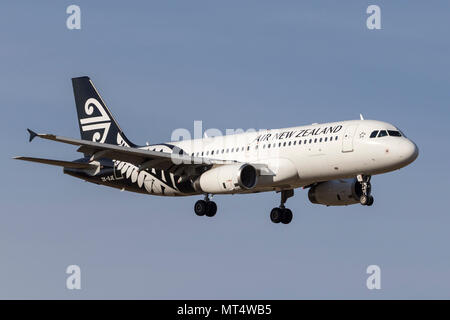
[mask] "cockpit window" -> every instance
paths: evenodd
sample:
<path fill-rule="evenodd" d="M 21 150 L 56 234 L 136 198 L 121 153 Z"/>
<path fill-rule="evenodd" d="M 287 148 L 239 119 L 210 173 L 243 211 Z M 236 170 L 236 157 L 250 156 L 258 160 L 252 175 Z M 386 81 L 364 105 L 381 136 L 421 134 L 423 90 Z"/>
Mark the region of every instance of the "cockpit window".
<path fill-rule="evenodd" d="M 370 138 L 383 137 L 390 135 L 389 136 L 399 137 L 404 136 L 399 130 L 376 130 L 371 133 Z"/>
<path fill-rule="evenodd" d="M 389 136 L 400 137 L 401 137 L 401 133 L 398 131 L 392 130 L 388 130 L 388 132 Z"/>
<path fill-rule="evenodd" d="M 388 135 L 387 131 L 385 130 L 381 130 L 378 135 L 378 137 L 383 137 Z"/>

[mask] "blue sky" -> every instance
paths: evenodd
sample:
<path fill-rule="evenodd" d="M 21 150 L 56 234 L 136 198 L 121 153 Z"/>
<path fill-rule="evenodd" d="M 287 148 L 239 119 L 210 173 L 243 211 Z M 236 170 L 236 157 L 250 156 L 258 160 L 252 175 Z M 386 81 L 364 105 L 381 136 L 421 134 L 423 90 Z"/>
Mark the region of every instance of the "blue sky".
<path fill-rule="evenodd" d="M 188 1 L 136 1 L 131 3 L 98 1 L 57 2 L 11 1 L 0 3 L 0 104 L 3 112 L 0 118 L 3 177 L 0 232 L 0 298 L 151 298 L 265 298 L 269 299 L 328 298 L 450 298 L 450 274 L 448 193 L 448 130 L 450 91 L 449 1 L 211 1 Z M 136 143 L 169 141 L 173 128 L 193 128 L 193 120 L 202 120 L 204 128 L 275 128 L 358 118 L 361 112 L 366 118 L 388 121 L 398 126 L 419 146 L 420 154 L 415 163 L 399 171 L 372 178 L 375 206 L 323 207 L 309 203 L 306 192 L 300 189 L 287 203 L 295 214 L 291 225 L 273 225 L 268 217 L 271 208 L 279 204 L 279 195 L 272 193 L 214 197 L 220 210 L 214 219 L 198 218 L 192 211 L 197 197 L 165 198 L 126 193 L 63 176 L 61 169 L 14 161 L 10 157 L 24 155 L 71 160 L 80 156 L 72 147 L 41 140 L 28 144 L 26 128 L 78 138 L 79 134 L 70 78 L 89 75 L 129 138 Z M 65 268 L 73 263 L 82 267 L 82 290 L 67 291 Z M 65 8 L 72 3 L 81 6 L 82 30 L 67 30 Z M 366 29 L 366 7 L 372 3 L 381 6 L 382 31 Z M 365 268 L 373 263 L 381 267 L 382 290 L 367 290 Z"/>

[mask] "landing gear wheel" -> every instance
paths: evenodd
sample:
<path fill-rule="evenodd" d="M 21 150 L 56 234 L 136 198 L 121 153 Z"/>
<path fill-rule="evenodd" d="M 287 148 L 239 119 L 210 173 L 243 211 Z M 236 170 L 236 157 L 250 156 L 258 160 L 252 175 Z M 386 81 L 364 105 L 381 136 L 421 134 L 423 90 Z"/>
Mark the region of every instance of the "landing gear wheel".
<path fill-rule="evenodd" d="M 278 223 L 289 224 L 292 220 L 293 214 L 292 216 L 292 211 L 289 209 L 285 208 L 285 204 L 288 198 L 292 197 L 294 194 L 294 190 L 292 189 L 285 189 L 285 190 L 278 191 L 281 192 L 281 201 L 280 206 L 272 209 L 270 214 L 270 218 L 273 223 Z"/>
<path fill-rule="evenodd" d="M 368 205 L 369 199 L 369 197 L 365 195 L 363 195 L 360 197 L 360 201 L 361 205 Z"/>
<path fill-rule="evenodd" d="M 205 214 L 207 211 L 207 202 L 203 200 L 199 200 L 195 203 L 194 208 L 194 212 L 195 210 L 196 215 L 201 216 L 205 215 Z"/>
<path fill-rule="evenodd" d="M 369 196 L 362 195 L 360 198 L 360 201 L 361 205 L 370 206 L 372 206 L 374 202 L 374 200 L 373 196 L 369 195 Z"/>
<path fill-rule="evenodd" d="M 270 217 L 270 218 L 273 223 L 277 223 L 281 222 L 282 216 L 282 210 L 279 208 L 274 208 L 271 210 Z"/>
<path fill-rule="evenodd" d="M 215 202 L 213 201 L 210 201 L 206 202 L 206 213 L 205 211 L 206 216 L 211 217 L 212 217 L 216 214 L 217 210 L 217 206 Z"/>
<path fill-rule="evenodd" d="M 361 187 L 361 192 L 360 201 L 361 205 L 365 205 L 370 206 L 373 204 L 373 198 L 371 195 L 371 186 L 370 179 L 371 181 L 371 176 L 367 175 L 362 175 L 362 174 L 357 176 L 357 180 L 359 183 Z"/>
<path fill-rule="evenodd" d="M 287 209 L 283 209 L 282 212 L 281 222 L 284 224 L 288 224 L 292 221 L 293 215 L 291 210 L 286 208 Z"/>

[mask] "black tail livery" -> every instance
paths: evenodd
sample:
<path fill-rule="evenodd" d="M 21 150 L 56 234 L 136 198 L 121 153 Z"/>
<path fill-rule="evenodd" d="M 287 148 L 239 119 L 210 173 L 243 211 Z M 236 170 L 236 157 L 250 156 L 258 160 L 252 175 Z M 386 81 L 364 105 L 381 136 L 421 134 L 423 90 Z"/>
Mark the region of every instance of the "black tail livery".
<path fill-rule="evenodd" d="M 118 145 L 118 136 L 119 134 L 131 147 L 136 146 L 128 140 L 109 110 L 93 84 L 89 77 L 83 76 L 85 77 L 72 78 L 72 83 L 78 118 L 80 130 L 81 139 L 97 142 Z"/>

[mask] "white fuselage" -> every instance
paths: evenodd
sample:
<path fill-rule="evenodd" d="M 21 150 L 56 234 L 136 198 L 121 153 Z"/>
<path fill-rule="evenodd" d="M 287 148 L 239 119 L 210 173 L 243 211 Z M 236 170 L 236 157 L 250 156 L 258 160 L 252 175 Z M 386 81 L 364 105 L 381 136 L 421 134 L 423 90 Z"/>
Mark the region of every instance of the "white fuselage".
<path fill-rule="evenodd" d="M 222 160 L 234 160 L 239 162 L 260 165 L 264 165 L 270 169 L 269 175 L 263 173 L 257 186 L 250 190 L 243 190 L 242 192 L 255 192 L 295 188 L 312 184 L 317 182 L 354 177 L 361 174 L 368 175 L 375 175 L 399 169 L 407 165 L 416 159 L 418 152 L 416 145 L 402 134 L 398 136 L 369 137 L 375 131 L 389 130 L 399 132 L 397 128 L 388 123 L 374 120 L 351 120 L 338 122 L 269 130 L 206 138 L 173 142 L 167 143 L 178 147 L 191 156 Z M 145 149 L 166 151 L 167 144 L 144 147 Z M 182 195 L 175 191 L 166 189 L 165 195 Z"/>

